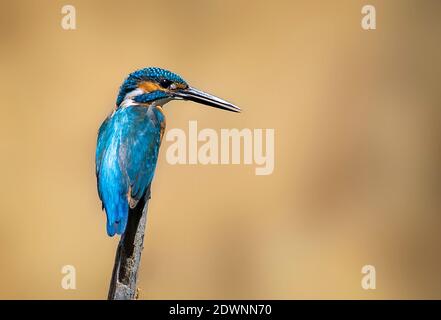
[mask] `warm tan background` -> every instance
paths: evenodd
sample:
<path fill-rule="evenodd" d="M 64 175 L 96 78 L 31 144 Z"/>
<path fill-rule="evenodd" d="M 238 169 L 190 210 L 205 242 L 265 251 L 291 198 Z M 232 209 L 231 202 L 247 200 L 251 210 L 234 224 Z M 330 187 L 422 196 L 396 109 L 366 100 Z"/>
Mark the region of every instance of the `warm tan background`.
<path fill-rule="evenodd" d="M 276 128 L 276 168 L 272 176 L 255 176 L 252 166 L 168 166 L 163 147 L 154 184 L 140 278 L 141 298 L 441 298 L 440 133 L 441 1 L 224 1 L 0 1 L 0 86 L 1 100 L 0 134 L 1 160 L 0 207 L 0 298 L 105 299 L 118 238 L 108 238 L 95 184 L 94 157 L 97 128 L 113 106 L 120 83 L 129 72 L 144 66 L 160 66 L 177 72 L 195 86 L 237 103 L 246 110 L 239 115 L 175 101 L 166 106 L 169 127 L 187 128 L 188 120 L 198 120 L 200 128 Z M 377 31 L 363 31 L 360 26 L 362 4 L 377 5 Z M 377 269 L 377 291 L 365 291 L 360 287 L 361 267 L 372 263 Z M 63 4 L 75 4 L 77 11 L 77 31 L 64 31 L 60 25 Z M 77 290 L 67 292 L 60 287 L 62 265 L 73 264 L 77 270 Z"/>

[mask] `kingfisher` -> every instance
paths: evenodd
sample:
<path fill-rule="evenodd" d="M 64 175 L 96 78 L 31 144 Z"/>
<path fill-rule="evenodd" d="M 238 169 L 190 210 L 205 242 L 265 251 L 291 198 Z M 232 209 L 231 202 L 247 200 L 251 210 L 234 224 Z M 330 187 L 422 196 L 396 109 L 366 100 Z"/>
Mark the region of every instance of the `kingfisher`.
<path fill-rule="evenodd" d="M 153 179 L 158 158 L 159 150 L 166 125 L 166 119 L 163 108 L 166 103 L 175 100 L 186 100 L 221 109 L 234 112 L 241 112 L 240 108 L 229 102 L 189 86 L 185 80 L 173 72 L 158 67 L 149 67 L 132 72 L 121 85 L 113 112 L 107 117 L 99 128 L 96 149 L 96 172 L 98 193 L 107 217 L 106 229 L 109 236 L 120 235 L 124 234 L 126 228 L 129 215 L 150 197 L 150 188 Z"/>

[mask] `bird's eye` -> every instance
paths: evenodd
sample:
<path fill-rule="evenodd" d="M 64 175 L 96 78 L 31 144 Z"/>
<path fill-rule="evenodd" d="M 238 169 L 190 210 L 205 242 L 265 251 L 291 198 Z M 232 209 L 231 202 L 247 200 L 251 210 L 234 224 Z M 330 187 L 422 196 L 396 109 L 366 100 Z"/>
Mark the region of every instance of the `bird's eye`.
<path fill-rule="evenodd" d="M 159 83 L 160 83 L 161 87 L 165 88 L 169 88 L 170 86 L 173 82 L 167 79 L 161 79 Z"/>

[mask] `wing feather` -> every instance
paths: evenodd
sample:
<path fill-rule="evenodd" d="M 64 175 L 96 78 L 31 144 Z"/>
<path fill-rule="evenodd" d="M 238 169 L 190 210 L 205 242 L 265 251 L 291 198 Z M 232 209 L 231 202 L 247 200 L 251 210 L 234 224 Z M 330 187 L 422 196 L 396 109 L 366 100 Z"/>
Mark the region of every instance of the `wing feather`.
<path fill-rule="evenodd" d="M 146 193 L 153 178 L 156 166 L 161 139 L 161 123 L 158 119 L 155 112 L 149 108 L 137 106 L 132 106 L 119 109 L 110 117 L 105 120 L 99 131 L 96 154 L 96 170 L 98 185 L 98 192 L 107 216 L 107 230 L 109 235 L 120 234 L 124 232 L 129 208 L 134 208 L 138 202 Z"/>

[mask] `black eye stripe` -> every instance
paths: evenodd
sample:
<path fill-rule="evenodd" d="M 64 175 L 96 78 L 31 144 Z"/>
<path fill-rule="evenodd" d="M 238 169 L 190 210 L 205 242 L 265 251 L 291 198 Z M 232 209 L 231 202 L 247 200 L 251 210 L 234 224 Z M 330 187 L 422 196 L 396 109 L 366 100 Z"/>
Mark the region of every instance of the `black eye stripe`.
<path fill-rule="evenodd" d="M 161 79 L 159 82 L 159 83 L 161 86 L 161 87 L 165 88 L 169 88 L 170 86 L 173 82 L 167 79 Z"/>

